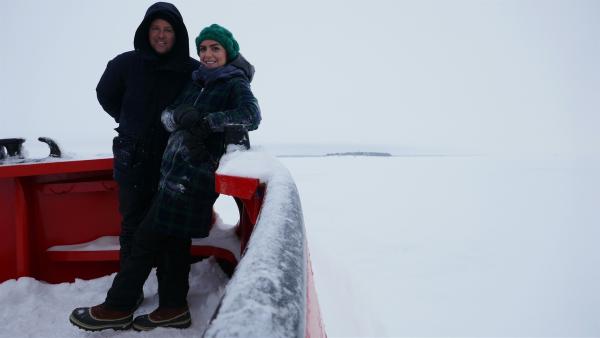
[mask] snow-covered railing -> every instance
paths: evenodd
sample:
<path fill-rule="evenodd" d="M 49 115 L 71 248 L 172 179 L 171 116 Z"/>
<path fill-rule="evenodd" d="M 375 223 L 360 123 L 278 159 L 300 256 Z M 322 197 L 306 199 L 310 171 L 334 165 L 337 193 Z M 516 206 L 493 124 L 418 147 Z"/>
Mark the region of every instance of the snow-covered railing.
<path fill-rule="evenodd" d="M 246 177 L 257 179 L 266 186 L 262 207 L 244 255 L 240 261 L 232 278 L 228 284 L 219 309 L 203 337 L 325 337 L 325 334 L 312 281 L 312 271 L 308 257 L 303 217 L 300 200 L 296 186 L 288 170 L 268 154 L 258 151 L 229 151 L 222 159 L 218 170 L 217 185 L 219 180 L 219 175 L 229 177 Z"/>

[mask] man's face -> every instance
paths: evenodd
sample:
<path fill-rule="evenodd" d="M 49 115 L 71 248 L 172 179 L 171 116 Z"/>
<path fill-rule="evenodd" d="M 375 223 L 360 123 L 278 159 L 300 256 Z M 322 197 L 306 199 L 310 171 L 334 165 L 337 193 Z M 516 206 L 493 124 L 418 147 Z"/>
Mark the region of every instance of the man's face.
<path fill-rule="evenodd" d="M 161 19 L 154 19 L 150 25 L 149 32 L 149 42 L 152 48 L 159 54 L 165 54 L 169 52 L 173 47 L 175 42 L 175 33 L 173 28 L 170 23 L 165 20 Z"/>

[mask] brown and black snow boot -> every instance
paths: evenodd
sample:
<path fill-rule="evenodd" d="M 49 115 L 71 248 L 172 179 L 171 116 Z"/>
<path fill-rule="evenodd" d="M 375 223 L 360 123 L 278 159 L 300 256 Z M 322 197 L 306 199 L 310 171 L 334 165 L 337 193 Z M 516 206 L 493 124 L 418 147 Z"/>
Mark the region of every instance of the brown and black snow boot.
<path fill-rule="evenodd" d="M 120 330 L 126 330 L 130 328 L 133 322 L 133 311 L 118 311 L 107 308 L 104 304 L 102 304 L 92 307 L 76 308 L 71 314 L 69 319 L 72 324 L 84 330 L 93 331 L 98 331 L 107 329 Z"/>
<path fill-rule="evenodd" d="M 136 317 L 133 323 L 133 329 L 140 331 L 144 331 L 151 330 L 157 327 L 166 327 L 183 329 L 191 326 L 191 316 L 188 307 L 174 308 L 170 308 L 160 307 L 155 310 L 152 313 Z"/>

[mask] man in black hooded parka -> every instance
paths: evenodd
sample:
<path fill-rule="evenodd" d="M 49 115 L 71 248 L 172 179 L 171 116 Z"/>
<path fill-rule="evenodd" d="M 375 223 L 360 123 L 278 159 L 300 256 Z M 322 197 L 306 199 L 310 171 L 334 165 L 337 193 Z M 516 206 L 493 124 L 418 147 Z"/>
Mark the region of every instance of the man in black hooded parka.
<path fill-rule="evenodd" d="M 188 34 L 181 15 L 174 5 L 164 2 L 157 2 L 148 8 L 143 20 L 136 31 L 134 39 L 134 50 L 119 55 L 109 62 L 96 88 L 98 100 L 103 108 L 118 124 L 117 130 L 118 136 L 113 139 L 114 169 L 114 177 L 119 186 L 119 211 L 122 217 L 120 240 L 120 255 L 121 269 L 131 253 L 137 229 L 146 215 L 157 190 L 162 156 L 168 139 L 168 134 L 162 125 L 160 117 L 163 110 L 175 100 L 191 77 L 192 71 L 198 68 L 199 62 L 189 56 Z M 121 311 L 113 311 L 102 304 L 91 309 L 88 317 L 98 321 L 73 323 L 87 330 L 97 330 L 109 328 L 121 328 L 114 321 L 115 317 L 122 316 Z M 170 264 L 166 258 L 157 260 L 157 276 L 160 288 L 167 286 Z M 135 307 L 139 306 L 144 299 L 141 293 Z"/>
<path fill-rule="evenodd" d="M 98 100 L 106 112 L 112 116 L 118 124 L 116 130 L 119 134 L 113 141 L 114 167 L 114 177 L 119 185 L 119 210 L 122 216 L 120 243 L 121 248 L 120 257 L 122 263 L 130 255 L 133 238 L 136 230 L 146 214 L 158 184 L 161 159 L 169 135 L 161 125 L 160 114 L 178 95 L 191 76 L 191 72 L 198 67 L 198 62 L 189 56 L 188 34 L 181 15 L 175 6 L 169 3 L 159 2 L 149 7 L 143 20 L 136 31 L 134 41 L 134 50 L 119 55 L 109 62 L 96 88 Z M 165 27 L 154 27 L 155 22 L 169 23 Z"/>

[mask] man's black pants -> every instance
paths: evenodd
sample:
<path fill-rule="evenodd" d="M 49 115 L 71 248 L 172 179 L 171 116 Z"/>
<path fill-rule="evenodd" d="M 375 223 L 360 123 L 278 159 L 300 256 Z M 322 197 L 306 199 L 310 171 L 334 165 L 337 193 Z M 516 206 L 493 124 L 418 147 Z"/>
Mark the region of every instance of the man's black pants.
<path fill-rule="evenodd" d="M 111 309 L 123 311 L 133 311 L 144 284 L 156 261 L 161 268 L 157 272 L 159 284 L 159 307 L 176 308 L 187 306 L 187 294 L 189 289 L 190 253 L 191 239 L 185 239 L 159 233 L 141 226 L 134 236 L 133 245 L 130 255 L 121 265 L 121 270 L 114 279 L 112 286 L 108 292 L 105 304 Z"/>
<path fill-rule="evenodd" d="M 122 217 L 121 230 L 119 239 L 120 245 L 120 269 L 126 277 L 116 275 L 113 287 L 119 277 L 118 287 L 107 298 L 109 306 L 127 311 L 132 307 L 130 299 L 135 292 L 134 305 L 142 292 L 143 282 L 137 291 L 130 291 L 124 292 L 120 290 L 121 281 L 125 280 L 124 284 L 130 283 L 129 280 L 134 280 L 137 284 L 141 278 L 145 281 L 153 265 L 157 267 L 157 276 L 159 288 L 159 301 L 161 305 L 171 307 L 185 306 L 185 301 L 178 292 L 170 291 L 174 288 L 181 288 L 187 296 L 188 285 L 190 240 L 171 238 L 145 230 L 141 231 L 140 226 L 152 204 L 157 184 L 146 184 L 139 186 L 120 184 L 119 191 L 119 211 Z M 138 252 L 134 262 L 142 262 L 133 267 L 124 268 L 132 253 L 137 237 L 140 236 Z M 175 279 L 168 277 L 174 274 L 185 275 L 185 281 Z M 148 244 L 154 245 L 148 248 Z"/>
<path fill-rule="evenodd" d="M 122 217 L 121 227 L 121 231 L 119 239 L 120 245 L 120 255 L 121 269 L 123 264 L 129 256 L 131 252 L 133 244 L 133 240 L 136 232 L 151 206 L 153 198 L 156 192 L 156 185 L 146 184 L 142 186 L 137 186 L 120 184 L 119 189 L 119 211 Z"/>

